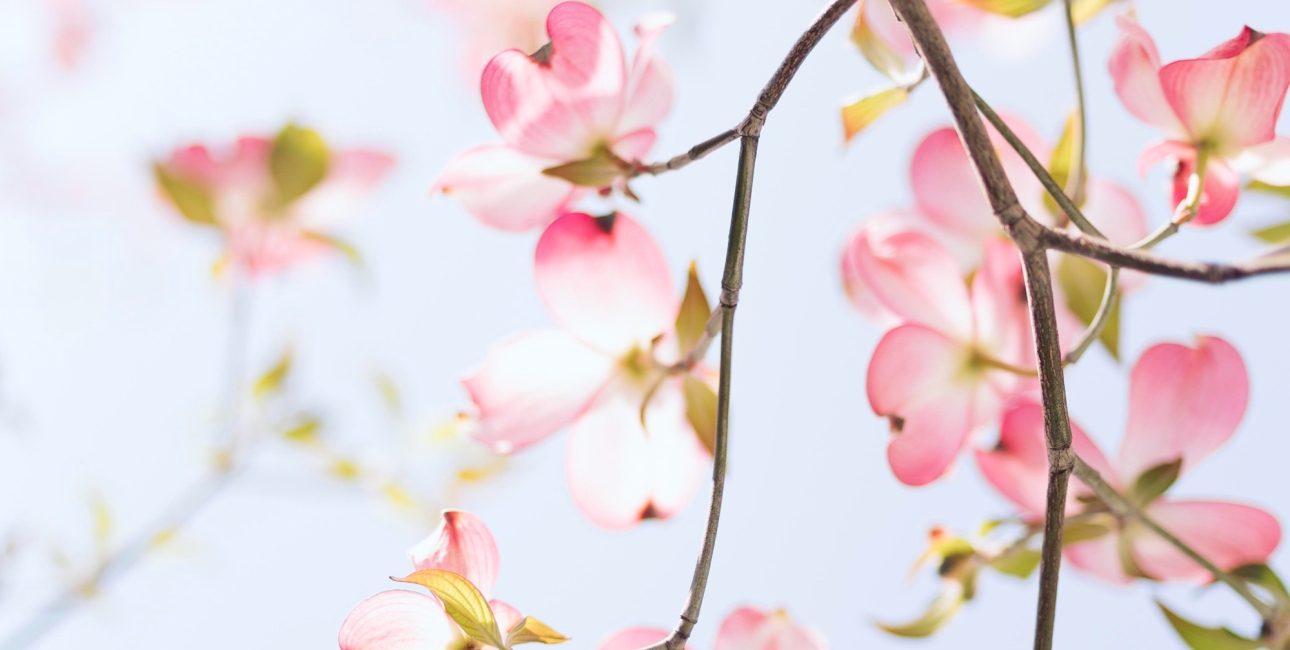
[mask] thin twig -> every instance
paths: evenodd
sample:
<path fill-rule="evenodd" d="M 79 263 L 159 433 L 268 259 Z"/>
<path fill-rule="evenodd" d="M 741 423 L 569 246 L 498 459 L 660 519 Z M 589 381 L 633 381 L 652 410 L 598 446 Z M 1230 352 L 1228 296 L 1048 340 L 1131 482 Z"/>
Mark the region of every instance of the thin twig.
<path fill-rule="evenodd" d="M 644 650 L 682 650 L 698 621 L 714 554 L 724 491 L 728 442 L 734 318 L 742 282 L 746 239 L 759 137 L 767 116 L 775 106 L 802 63 L 823 37 L 858 0 L 834 0 L 799 38 L 761 92 L 747 115 L 734 130 L 741 143 L 731 220 L 719 307 L 721 314 L 721 346 L 712 493 L 703 541 L 686 604 L 677 627 L 667 638 Z M 719 142 L 727 138 L 724 134 L 707 142 Z"/>
<path fill-rule="evenodd" d="M 1065 366 L 1076 363 L 1091 346 L 1101 335 L 1113 312 L 1118 296 L 1118 290 L 1120 267 L 1110 266 L 1102 298 L 1098 309 L 1089 325 L 1082 335 L 1078 344 L 1066 354 L 1063 360 Z"/>
<path fill-rule="evenodd" d="M 693 147 L 686 152 L 663 162 L 639 165 L 631 173 L 632 178 L 643 174 L 658 175 L 670 171 L 678 170 L 718 149 L 734 141 L 738 136 L 735 129 L 730 129 Z"/>
<path fill-rule="evenodd" d="M 1189 179 L 1188 192 L 1182 203 L 1177 206 L 1175 215 L 1165 224 L 1142 240 L 1134 244 L 1129 248 L 1148 250 L 1177 233 L 1182 225 L 1197 217 L 1200 209 L 1204 182 L 1208 164 L 1209 152 L 1208 147 L 1202 147 L 1198 152 L 1194 170 Z"/>
<path fill-rule="evenodd" d="M 1078 128 L 1077 153 L 1068 178 L 1067 187 L 1076 205 L 1084 202 L 1086 186 L 1087 114 L 1083 79 L 1074 14 L 1074 0 L 1065 0 L 1065 15 L 1078 103 Z"/>
<path fill-rule="evenodd" d="M 1137 521 L 1180 551 L 1211 574 L 1216 580 L 1224 583 L 1250 604 L 1265 620 L 1272 621 L 1276 615 L 1274 608 L 1254 595 L 1246 583 L 1218 567 L 1157 523 L 1143 512 L 1138 506 L 1115 490 L 1100 474 L 1081 459 L 1075 457 L 1074 474 L 1085 484 L 1120 517 Z"/>
<path fill-rule="evenodd" d="M 1045 228 L 1040 236 L 1050 248 L 1116 266 L 1138 270 L 1151 274 L 1214 284 L 1219 284 L 1251 277 L 1290 271 L 1290 256 L 1261 257 L 1229 264 L 1211 263 L 1171 259 L 1146 251 L 1119 247 L 1097 239 L 1093 239 L 1076 234 Z"/>

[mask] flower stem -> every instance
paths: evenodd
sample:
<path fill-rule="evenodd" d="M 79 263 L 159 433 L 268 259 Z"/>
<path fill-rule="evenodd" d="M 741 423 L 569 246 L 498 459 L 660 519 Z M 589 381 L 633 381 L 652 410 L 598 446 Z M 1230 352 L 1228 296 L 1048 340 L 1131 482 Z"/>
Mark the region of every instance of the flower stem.
<path fill-rule="evenodd" d="M 1195 168 L 1188 181 L 1188 192 L 1182 203 L 1177 206 L 1174 217 L 1168 222 L 1142 240 L 1129 247 L 1136 250 L 1148 250 L 1177 233 L 1182 225 L 1194 219 L 1199 213 L 1204 183 L 1210 152 L 1209 147 L 1203 146 L 1198 149 Z"/>
<path fill-rule="evenodd" d="M 1101 335 L 1114 309 L 1118 295 L 1120 268 L 1116 266 L 1110 266 L 1102 298 L 1095 316 L 1082 335 L 1078 344 L 1066 354 L 1063 360 L 1064 365 L 1071 365 L 1077 362 L 1091 346 Z"/>
<path fill-rule="evenodd" d="M 1075 0 L 1065 0 L 1065 15 L 1078 103 L 1077 154 L 1071 168 L 1066 189 L 1076 205 L 1084 203 L 1086 186 L 1087 116 L 1084 87 L 1073 6 Z"/>

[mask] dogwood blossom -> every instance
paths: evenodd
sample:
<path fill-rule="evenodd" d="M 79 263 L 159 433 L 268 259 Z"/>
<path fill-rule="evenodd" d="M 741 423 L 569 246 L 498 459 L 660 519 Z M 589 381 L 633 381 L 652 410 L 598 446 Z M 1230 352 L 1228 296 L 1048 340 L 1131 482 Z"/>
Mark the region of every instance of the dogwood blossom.
<path fill-rule="evenodd" d="M 784 610 L 769 611 L 750 607 L 741 607 L 730 613 L 722 622 L 713 645 L 713 650 L 828 650 L 828 641 L 816 631 L 790 618 Z M 597 650 L 636 650 L 665 639 L 670 632 L 661 629 L 641 627 L 622 630 L 602 643 Z"/>
<path fill-rule="evenodd" d="M 1156 344 L 1143 353 L 1131 371 L 1128 424 L 1115 462 L 1109 461 L 1080 427 L 1072 423 L 1073 447 L 1076 453 L 1119 491 L 1140 504 L 1155 521 L 1223 570 L 1251 563 L 1264 563 L 1279 544 L 1282 529 L 1274 516 L 1255 507 L 1232 502 L 1167 498 L 1162 495 L 1176 477 L 1189 471 L 1229 440 L 1244 414 L 1248 397 L 1248 379 L 1242 358 L 1232 346 L 1218 337 L 1200 336 L 1192 346 L 1175 343 Z M 1111 518 L 1102 535 L 1064 546 L 1069 563 L 1112 583 L 1123 584 L 1138 576 L 1159 580 L 1207 581 L 1211 578 L 1205 570 L 1138 522 L 1118 520 L 1090 503 L 1098 503 L 1090 489 L 1074 478 L 1068 504 L 1068 522 L 1082 516 L 1094 523 Z M 975 452 L 984 477 L 1029 518 L 1043 519 L 1047 478 L 1047 460 L 1042 411 L 1036 403 L 1024 401 L 1014 405 L 1003 420 L 997 448 Z"/>

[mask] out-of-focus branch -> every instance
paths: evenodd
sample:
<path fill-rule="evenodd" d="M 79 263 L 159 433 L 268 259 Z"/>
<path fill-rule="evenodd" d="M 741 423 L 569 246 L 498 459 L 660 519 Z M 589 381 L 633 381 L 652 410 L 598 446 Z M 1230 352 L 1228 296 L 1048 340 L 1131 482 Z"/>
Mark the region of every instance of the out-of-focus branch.
<path fill-rule="evenodd" d="M 1069 194 L 1076 204 L 1083 204 L 1085 196 L 1087 172 L 1086 163 L 1087 141 L 1087 114 L 1083 79 L 1074 12 L 1074 0 L 1065 0 L 1064 4 L 1067 33 L 1071 54 L 1078 106 L 1078 122 L 1076 152 L 1067 183 Z"/>

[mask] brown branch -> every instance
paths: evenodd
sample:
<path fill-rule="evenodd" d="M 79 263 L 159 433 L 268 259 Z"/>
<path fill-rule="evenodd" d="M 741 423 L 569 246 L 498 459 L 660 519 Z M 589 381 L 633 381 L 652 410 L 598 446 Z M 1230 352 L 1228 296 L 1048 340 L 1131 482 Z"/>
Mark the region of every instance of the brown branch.
<path fill-rule="evenodd" d="M 1053 249 L 1077 255 L 1112 265 L 1142 271 L 1150 274 L 1215 284 L 1219 284 L 1251 277 L 1290 271 L 1290 257 L 1284 256 L 1256 258 L 1230 264 L 1210 263 L 1171 259 L 1147 251 L 1118 247 L 1104 241 L 1046 228 L 1040 236 L 1047 246 Z"/>

